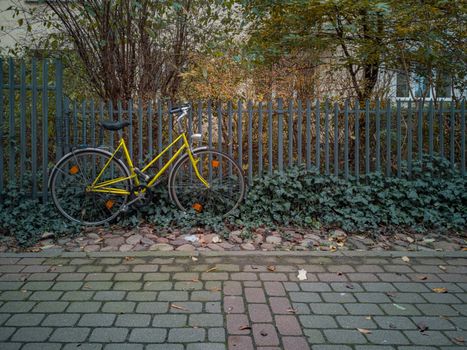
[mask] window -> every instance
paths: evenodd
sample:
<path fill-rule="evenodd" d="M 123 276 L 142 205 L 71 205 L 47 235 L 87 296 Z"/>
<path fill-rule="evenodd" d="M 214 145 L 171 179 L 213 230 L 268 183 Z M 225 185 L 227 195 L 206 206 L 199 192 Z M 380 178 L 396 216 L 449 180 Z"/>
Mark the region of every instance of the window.
<path fill-rule="evenodd" d="M 396 76 L 396 97 L 409 97 L 409 81 L 407 75 L 404 73 L 398 72 Z"/>
<path fill-rule="evenodd" d="M 435 87 L 436 92 L 436 96 L 439 98 L 448 98 L 452 97 L 451 81 L 450 76 L 444 73 L 439 73 L 436 78 Z"/>

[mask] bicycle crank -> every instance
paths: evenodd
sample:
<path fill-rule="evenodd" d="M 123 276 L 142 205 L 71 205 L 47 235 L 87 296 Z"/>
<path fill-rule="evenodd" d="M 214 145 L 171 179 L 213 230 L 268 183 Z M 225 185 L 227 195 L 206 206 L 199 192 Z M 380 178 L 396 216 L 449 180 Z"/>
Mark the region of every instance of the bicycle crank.
<path fill-rule="evenodd" d="M 152 192 L 147 186 L 143 185 L 133 187 L 130 191 L 129 202 L 122 207 L 122 211 L 124 212 L 128 211 L 130 207 L 140 208 L 151 203 L 153 196 Z"/>

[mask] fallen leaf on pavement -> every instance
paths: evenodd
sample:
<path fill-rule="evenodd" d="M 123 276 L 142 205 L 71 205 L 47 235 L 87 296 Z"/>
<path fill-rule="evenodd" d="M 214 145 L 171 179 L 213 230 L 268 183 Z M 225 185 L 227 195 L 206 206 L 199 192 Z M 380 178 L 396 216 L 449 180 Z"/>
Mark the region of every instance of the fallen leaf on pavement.
<path fill-rule="evenodd" d="M 172 308 L 181 310 L 186 311 L 190 311 L 189 309 L 183 306 L 181 306 L 174 304 L 170 304 L 171 309 Z"/>
<path fill-rule="evenodd" d="M 209 291 L 216 292 L 221 291 L 221 288 L 217 287 L 209 289 Z"/>
<path fill-rule="evenodd" d="M 190 281 L 194 283 L 199 282 L 199 279 L 193 279 Z"/>
<path fill-rule="evenodd" d="M 290 313 L 295 313 L 298 311 L 296 309 L 292 308 L 288 308 L 286 311 Z"/>
<path fill-rule="evenodd" d="M 461 251 L 462 250 L 463 251 L 467 251 L 467 247 L 462 247 Z"/>
<path fill-rule="evenodd" d="M 134 260 L 134 257 L 129 256 L 125 256 L 124 259 L 126 261 L 130 261 Z"/>
<path fill-rule="evenodd" d="M 397 296 L 397 292 L 386 292 L 386 295 L 390 297 L 396 297 Z"/>
<path fill-rule="evenodd" d="M 446 271 L 447 269 L 445 266 L 441 265 L 438 266 L 441 270 Z"/>
<path fill-rule="evenodd" d="M 461 343 L 463 344 L 465 341 L 464 337 L 460 336 L 458 337 L 454 337 L 453 340 L 454 342 Z"/>
<path fill-rule="evenodd" d="M 206 273 L 211 272 L 217 270 L 217 268 L 215 267 L 213 267 L 205 271 Z"/>
<path fill-rule="evenodd" d="M 298 272 L 297 278 L 300 280 L 307 280 L 307 271 L 303 269 L 300 269 Z"/>
<path fill-rule="evenodd" d="M 361 328 L 357 328 L 358 331 L 363 334 L 371 334 L 371 331 L 367 329 Z"/>
<path fill-rule="evenodd" d="M 365 319 L 370 320 L 372 320 L 372 317 L 371 316 L 367 316 L 366 318 L 365 316 Z"/>
<path fill-rule="evenodd" d="M 406 256 L 404 256 L 401 258 L 404 262 L 408 262 L 406 263 L 410 262 L 410 258 Z"/>
<path fill-rule="evenodd" d="M 272 272 L 274 272 L 276 269 L 276 267 L 271 265 L 266 267 L 268 268 L 267 269 Z"/>
<path fill-rule="evenodd" d="M 93 242 L 95 243 L 99 243 L 103 241 L 104 241 L 104 237 L 103 239 L 102 237 L 97 239 Z"/>
<path fill-rule="evenodd" d="M 240 330 L 247 330 L 251 329 L 251 326 L 247 325 L 242 325 L 244 326 L 240 326 L 239 329 Z"/>
<path fill-rule="evenodd" d="M 407 235 L 406 239 L 409 243 L 413 243 L 414 241 L 415 240 L 411 237 L 408 237 Z"/>
<path fill-rule="evenodd" d="M 389 323 L 389 328 L 392 329 L 396 329 L 397 328 L 393 323 Z"/>
<path fill-rule="evenodd" d="M 432 288 L 433 291 L 437 293 L 446 293 L 448 292 L 447 288 L 441 287 L 439 288 Z"/>
<path fill-rule="evenodd" d="M 260 333 L 260 335 L 265 336 L 269 335 L 268 334 L 265 330 L 261 330 Z"/>
<path fill-rule="evenodd" d="M 197 260 L 198 262 L 198 258 L 194 257 L 191 257 L 192 261 L 196 262 Z"/>
<path fill-rule="evenodd" d="M 422 280 L 426 280 L 427 278 L 427 276 L 423 275 L 419 275 L 418 274 L 417 279 Z"/>
<path fill-rule="evenodd" d="M 394 303 L 393 305 L 400 310 L 406 310 L 406 308 L 400 305 Z"/>
<path fill-rule="evenodd" d="M 349 289 L 354 289 L 354 286 L 353 285 L 349 283 L 350 284 L 346 284 L 345 287 Z"/>
<path fill-rule="evenodd" d="M 428 330 L 428 327 L 426 323 L 422 321 L 423 322 L 420 322 L 416 324 L 418 329 L 419 329 L 420 332 L 424 332 L 424 331 Z"/>

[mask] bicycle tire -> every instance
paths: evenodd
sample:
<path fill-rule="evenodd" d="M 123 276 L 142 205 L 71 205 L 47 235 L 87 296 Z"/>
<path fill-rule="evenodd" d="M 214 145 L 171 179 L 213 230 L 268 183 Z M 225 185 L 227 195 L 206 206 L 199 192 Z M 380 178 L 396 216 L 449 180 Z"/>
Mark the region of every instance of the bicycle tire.
<path fill-rule="evenodd" d="M 233 205 L 228 205 L 229 208 L 225 210 L 217 206 L 218 202 L 209 204 L 203 203 L 193 202 L 194 199 L 198 200 L 201 198 L 181 198 L 181 193 L 177 193 L 177 181 L 180 181 L 181 170 L 185 167 L 192 167 L 190 159 L 187 154 L 181 158 L 177 162 L 174 166 L 169 175 L 169 188 L 170 196 L 178 208 L 186 212 L 194 209 L 199 212 L 194 206 L 196 204 L 201 204 L 203 213 L 212 213 L 217 216 L 226 216 L 238 208 L 245 195 L 246 187 L 243 171 L 235 161 L 228 155 L 222 152 L 215 150 L 202 148 L 193 150 L 193 156 L 199 160 L 204 156 L 209 161 L 213 160 L 217 162 L 217 170 L 213 170 L 213 174 L 206 174 L 207 169 L 203 167 L 202 175 L 210 183 L 209 176 L 213 175 L 217 172 L 223 179 L 222 168 L 227 174 L 227 166 L 232 170 L 232 174 L 236 174 L 234 180 L 237 182 L 238 188 L 234 190 L 236 193 Z M 191 176 L 200 191 L 205 190 L 207 194 L 209 191 L 214 192 L 216 184 L 211 178 L 212 187 L 207 190 L 198 178 Z M 195 193 L 194 197 L 196 197 L 196 191 L 190 191 Z M 221 158 L 225 164 L 219 161 Z M 191 175 L 195 174 L 193 170 Z M 222 184 L 217 187 L 220 188 Z M 195 186 L 193 184 L 189 186 Z"/>
<path fill-rule="evenodd" d="M 85 189 L 97 175 L 102 168 L 112 156 L 112 154 L 104 150 L 93 148 L 88 148 L 71 152 L 62 157 L 52 170 L 49 180 L 49 187 L 51 191 L 52 201 L 62 216 L 72 221 L 83 225 L 92 226 L 102 225 L 115 219 L 121 211 L 122 207 L 127 203 L 128 195 L 119 195 L 103 194 L 95 192 L 87 193 Z M 72 203 L 76 209 L 71 211 L 70 200 L 79 201 L 84 201 L 92 196 L 96 209 L 105 214 L 107 209 L 108 215 L 103 215 L 100 219 L 92 221 L 83 219 L 83 211 L 91 213 L 83 203 Z M 118 170 L 118 174 L 107 179 L 116 178 L 122 176 L 129 177 L 130 173 L 128 169 L 120 159 L 113 158 L 106 170 L 110 171 L 112 176 L 115 170 Z M 76 166 L 78 170 L 74 175 L 80 174 L 81 180 L 74 180 L 79 177 L 68 181 L 80 181 L 80 185 L 70 186 L 66 183 L 59 183 L 61 174 L 65 178 L 70 179 L 71 170 L 73 166 Z M 85 160 L 84 156 L 93 159 L 100 158 L 101 168 L 94 170 L 81 165 Z M 130 179 L 117 183 L 126 190 L 130 191 L 132 183 Z M 91 171 L 92 176 L 88 177 L 84 175 L 86 171 Z M 77 217 L 77 209 L 81 211 L 81 219 Z M 63 197 L 68 195 L 74 189 L 73 197 Z M 101 200 L 106 196 L 108 198 L 105 203 Z M 101 178 L 102 181 L 106 179 L 104 173 Z M 106 209 L 100 207 L 103 202 Z M 101 198 L 98 202 L 96 200 L 97 196 Z M 69 164 L 75 164 L 70 167 L 66 168 Z M 109 203 L 113 203 L 109 209 Z M 65 207 L 66 202 L 70 205 Z M 91 210 L 92 204 L 89 207 Z"/>

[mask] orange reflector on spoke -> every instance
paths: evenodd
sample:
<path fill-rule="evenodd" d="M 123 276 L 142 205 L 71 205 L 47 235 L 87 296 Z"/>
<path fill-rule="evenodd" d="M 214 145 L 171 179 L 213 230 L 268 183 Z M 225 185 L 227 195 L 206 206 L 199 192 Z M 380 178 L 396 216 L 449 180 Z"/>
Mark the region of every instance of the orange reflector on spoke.
<path fill-rule="evenodd" d="M 79 171 L 79 167 L 77 165 L 73 165 L 70 169 L 70 171 L 69 169 L 70 174 L 74 175 L 78 173 Z"/>
<path fill-rule="evenodd" d="M 195 204 L 194 203 L 192 207 L 197 213 L 198 211 L 198 213 L 202 211 L 203 207 L 200 203 L 196 203 Z"/>
<path fill-rule="evenodd" d="M 212 163 L 211 161 L 213 167 L 215 168 L 219 167 L 220 163 L 219 161 L 213 160 L 212 159 Z"/>
<path fill-rule="evenodd" d="M 115 201 L 111 200 L 107 200 L 105 203 L 106 208 L 110 210 L 113 206 L 115 203 Z"/>

